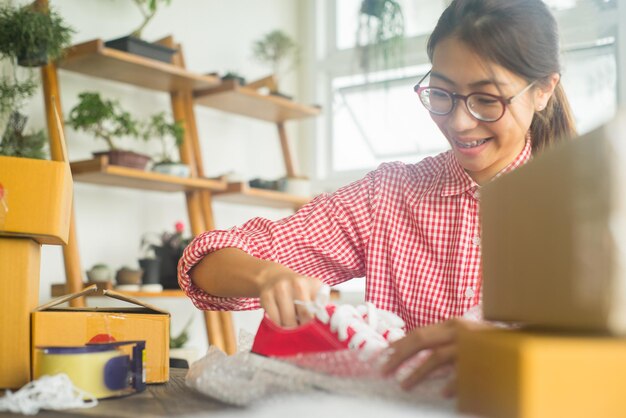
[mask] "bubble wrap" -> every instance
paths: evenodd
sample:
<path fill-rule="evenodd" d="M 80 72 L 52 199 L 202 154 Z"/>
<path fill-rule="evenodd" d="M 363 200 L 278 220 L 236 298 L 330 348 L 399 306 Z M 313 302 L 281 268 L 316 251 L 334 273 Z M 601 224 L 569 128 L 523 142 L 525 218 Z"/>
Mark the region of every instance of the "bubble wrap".
<path fill-rule="evenodd" d="M 186 378 L 186 385 L 211 398 L 231 405 L 244 406 L 279 395 L 317 391 L 322 391 L 344 395 L 361 396 L 394 400 L 452 408 L 453 401 L 442 397 L 441 392 L 451 376 L 452 368 L 440 370 L 409 391 L 401 389 L 398 382 L 425 359 L 429 353 L 422 353 L 406 363 L 393 377 L 382 377 L 377 367 L 387 358 L 384 351 L 365 357 L 362 352 L 355 350 L 345 350 L 334 352 L 306 354 L 280 359 L 264 357 L 249 352 L 248 335 L 240 339 L 240 347 L 248 347 L 229 357 L 218 349 L 211 347 L 206 356 L 194 363 L 191 367 Z"/>

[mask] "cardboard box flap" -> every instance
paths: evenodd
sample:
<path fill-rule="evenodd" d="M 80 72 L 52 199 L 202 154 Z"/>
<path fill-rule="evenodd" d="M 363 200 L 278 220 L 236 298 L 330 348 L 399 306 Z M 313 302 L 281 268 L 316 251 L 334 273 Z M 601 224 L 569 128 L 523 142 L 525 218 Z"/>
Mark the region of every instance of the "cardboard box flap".
<path fill-rule="evenodd" d="M 169 315 L 169 312 L 160 308 L 132 297 L 110 290 L 104 290 L 100 292 L 97 287 L 97 285 L 92 285 L 85 288 L 81 291 L 73 294 L 64 295 L 54 299 L 47 303 L 36 308 L 35 311 L 43 311 L 73 300 L 73 299 L 91 294 L 100 294 L 100 295 L 116 299 L 145 308 L 156 313 L 165 314 Z"/>
<path fill-rule="evenodd" d="M 111 290 L 103 289 L 103 295 L 136 305 L 141 306 L 156 312 L 156 313 L 160 313 L 169 315 L 169 312 L 153 305 L 132 297 Z"/>

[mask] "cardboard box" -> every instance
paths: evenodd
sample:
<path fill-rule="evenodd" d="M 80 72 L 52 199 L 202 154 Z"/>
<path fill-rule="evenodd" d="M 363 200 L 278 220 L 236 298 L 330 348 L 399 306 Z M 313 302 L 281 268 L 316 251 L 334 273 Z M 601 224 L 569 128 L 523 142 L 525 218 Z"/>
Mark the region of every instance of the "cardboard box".
<path fill-rule="evenodd" d="M 146 340 L 146 383 L 166 383 L 169 378 L 169 335 L 170 315 L 165 311 L 141 301 L 110 290 L 104 290 L 103 295 L 136 305 L 132 307 L 107 308 L 89 307 L 84 308 L 58 307 L 63 303 L 80 296 L 94 293 L 98 290 L 95 285 L 75 294 L 58 298 L 36 309 L 32 314 L 32 353 L 36 352 L 34 348 L 40 346 L 73 346 L 84 345 L 97 335 L 110 335 L 117 341 Z M 37 359 L 34 354 L 32 360 L 35 368 Z"/>
<path fill-rule="evenodd" d="M 610 123 L 581 137 L 564 143 L 542 154 L 524 166 L 486 185 L 481 192 L 484 315 L 487 320 L 516 321 L 552 329 L 606 331 L 626 336 L 626 117 L 622 115 Z"/>
<path fill-rule="evenodd" d="M 457 364 L 458 401 L 457 406 L 460 412 L 495 418 L 541 418 L 552 417 L 585 418 L 592 417 L 615 418 L 626 416 L 626 397 L 623 392 L 626 385 L 626 339 L 622 338 L 549 335 L 519 331 L 491 330 L 462 332 L 460 336 Z"/>
<path fill-rule="evenodd" d="M 41 160 L 24 158 L 0 156 L 0 183 L 3 202 L 0 202 L 0 235 L 23 237 L 30 237 L 42 244 L 66 244 L 68 240 L 73 193 L 71 172 L 68 164 L 64 162 Z"/>
<path fill-rule="evenodd" d="M 30 332 L 30 313 L 37 307 L 39 295 L 40 258 L 41 246 L 32 239 L 24 238 L 10 238 L 0 237 L 0 388 L 19 388 L 30 381 L 31 371 L 30 349 L 31 345 Z"/>

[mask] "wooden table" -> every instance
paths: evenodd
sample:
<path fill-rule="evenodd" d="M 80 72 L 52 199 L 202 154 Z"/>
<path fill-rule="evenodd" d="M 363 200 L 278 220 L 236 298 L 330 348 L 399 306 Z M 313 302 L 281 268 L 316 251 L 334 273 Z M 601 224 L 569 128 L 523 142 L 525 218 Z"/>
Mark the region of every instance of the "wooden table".
<path fill-rule="evenodd" d="M 378 418 L 382 416 L 397 418 L 472 418 L 457 414 L 452 408 L 439 409 L 417 404 L 405 404 L 375 398 L 343 396 L 321 392 L 285 395 L 243 408 L 233 407 L 207 398 L 186 387 L 184 382 L 187 370 L 171 368 L 169 383 L 149 386 L 145 392 L 118 399 L 101 400 L 97 406 L 92 408 L 60 411 L 40 411 L 36 417 L 48 418 L 75 417 L 139 418 L 150 417 L 209 418 L 278 418 L 287 417 L 310 418 L 329 417 L 352 418 Z M 9 417 L 25 417 L 21 415 L 0 412 L 0 418 Z"/>
<path fill-rule="evenodd" d="M 84 416 L 89 417 L 126 417 L 130 418 L 155 417 L 178 417 L 186 415 L 204 414 L 211 416 L 211 411 L 224 411 L 230 409 L 235 409 L 203 396 L 186 387 L 184 382 L 187 369 L 181 369 L 171 368 L 170 373 L 170 381 L 165 384 L 150 384 L 144 392 L 121 398 L 101 400 L 97 406 L 90 408 L 59 411 L 41 411 L 35 416 L 45 418 L 78 417 Z M 25 416 L 0 411 L 0 417 L 10 417 Z"/>

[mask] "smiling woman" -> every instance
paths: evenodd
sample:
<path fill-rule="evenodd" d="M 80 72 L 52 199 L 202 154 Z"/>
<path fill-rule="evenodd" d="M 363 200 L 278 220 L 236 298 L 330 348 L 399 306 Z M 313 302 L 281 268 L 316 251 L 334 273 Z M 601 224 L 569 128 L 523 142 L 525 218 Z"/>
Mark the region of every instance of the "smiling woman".
<path fill-rule="evenodd" d="M 358 277 L 366 277 L 366 300 L 401 317 L 410 332 L 407 337 L 393 343 L 394 351 L 385 370 L 390 373 L 411 356 L 427 348 L 433 354 L 403 382 L 406 387 L 414 385 L 435 368 L 454 360 L 456 334 L 466 323 L 457 319 L 481 304 L 480 186 L 525 164 L 534 154 L 575 133 L 568 105 L 560 84 L 556 22 L 541 0 L 454 0 L 441 16 L 429 40 L 428 53 L 433 68 L 428 82 L 416 89 L 424 106 L 453 149 L 413 164 L 389 163 L 331 194 L 320 195 L 292 216 L 278 221 L 256 218 L 228 231 L 210 231 L 196 237 L 185 252 L 179 266 L 179 282 L 198 308 L 239 310 L 263 308 L 268 318 L 279 326 L 296 328 L 311 320 L 311 313 L 302 306 L 313 300 L 323 283 L 334 285 Z"/>

